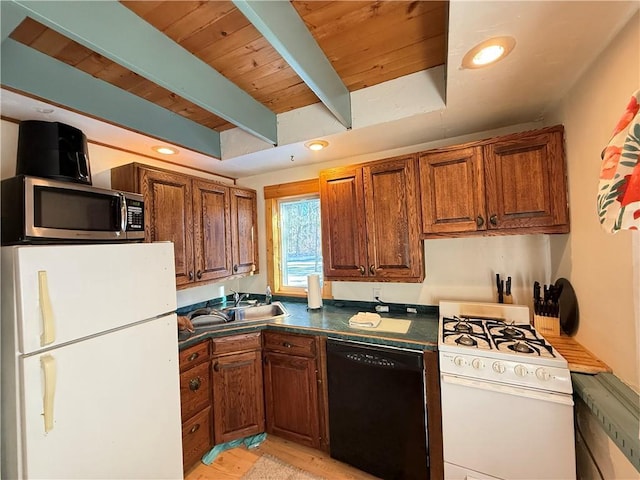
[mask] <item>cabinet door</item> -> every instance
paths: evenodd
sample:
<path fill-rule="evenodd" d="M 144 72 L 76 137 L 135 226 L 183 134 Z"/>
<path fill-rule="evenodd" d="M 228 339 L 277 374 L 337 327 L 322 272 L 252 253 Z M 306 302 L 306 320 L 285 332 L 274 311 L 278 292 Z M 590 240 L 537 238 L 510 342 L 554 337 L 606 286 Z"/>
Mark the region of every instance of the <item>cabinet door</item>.
<path fill-rule="evenodd" d="M 367 268 L 369 276 L 379 280 L 394 279 L 421 281 L 423 277 L 423 250 L 419 235 L 416 162 L 415 157 L 409 156 L 363 166 L 363 172 L 368 258 Z"/>
<path fill-rule="evenodd" d="M 205 181 L 193 180 L 194 236 L 195 262 L 196 280 L 210 280 L 229 276 L 232 274 L 230 202 L 229 187 Z"/>
<path fill-rule="evenodd" d="M 322 236 L 324 275 L 327 280 L 338 279 L 360 278 L 368 276 L 367 258 L 362 169 L 358 167 L 347 167 L 320 172 L 320 194 L 322 225 Z"/>
<path fill-rule="evenodd" d="M 556 130 L 537 134 L 528 133 L 521 136 L 515 135 L 503 140 L 499 140 L 484 147 L 486 185 L 487 193 L 487 214 L 489 218 L 488 228 L 493 229 L 550 226 L 566 224 L 568 220 L 562 130 Z"/>
<path fill-rule="evenodd" d="M 213 378 L 214 439 L 216 444 L 222 443 L 247 436 L 264 432 L 264 418 L 263 385 L 261 355 L 260 350 L 217 357 L 212 360 Z"/>
<path fill-rule="evenodd" d="M 258 259 L 257 246 L 257 217 L 256 196 L 255 192 L 238 189 L 231 189 L 231 212 L 232 234 L 232 248 L 233 274 L 237 274 L 257 272 Z"/>
<path fill-rule="evenodd" d="M 265 352 L 265 393 L 267 432 L 317 449 L 320 445 L 320 436 L 316 360 L 312 358 L 303 357 L 271 352 Z"/>
<path fill-rule="evenodd" d="M 427 234 L 486 230 L 486 220 L 484 191 L 484 174 L 482 156 L 482 147 L 470 147 L 422 154 L 419 159 L 419 172 L 421 192 L 422 222 L 422 233 Z"/>
<path fill-rule="evenodd" d="M 172 241 L 174 245 L 176 280 L 177 286 L 194 282 L 193 229 L 192 202 L 192 180 L 182 175 L 150 170 L 141 170 L 142 193 L 145 199 L 145 240 L 150 242 L 159 241 Z"/>

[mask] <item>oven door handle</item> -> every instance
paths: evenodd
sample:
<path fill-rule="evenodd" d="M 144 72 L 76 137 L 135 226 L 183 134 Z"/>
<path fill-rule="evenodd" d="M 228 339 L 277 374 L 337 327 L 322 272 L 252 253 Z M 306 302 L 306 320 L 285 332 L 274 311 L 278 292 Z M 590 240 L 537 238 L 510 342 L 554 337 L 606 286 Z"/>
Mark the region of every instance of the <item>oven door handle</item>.
<path fill-rule="evenodd" d="M 493 382 L 470 379 L 447 374 L 441 374 L 441 382 L 448 383 L 465 387 L 481 389 L 489 391 L 493 391 L 505 394 L 529 398 L 544 401 L 573 406 L 574 403 L 571 395 L 559 393 L 548 392 L 517 386 L 507 385 Z"/>

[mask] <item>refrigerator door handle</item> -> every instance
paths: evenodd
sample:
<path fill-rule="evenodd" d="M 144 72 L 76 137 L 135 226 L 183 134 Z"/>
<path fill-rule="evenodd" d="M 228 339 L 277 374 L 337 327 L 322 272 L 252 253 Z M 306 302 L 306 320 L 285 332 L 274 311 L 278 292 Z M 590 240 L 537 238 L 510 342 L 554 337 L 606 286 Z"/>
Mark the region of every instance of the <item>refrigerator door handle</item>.
<path fill-rule="evenodd" d="M 56 365 L 54 357 L 51 355 L 46 355 L 41 358 L 41 367 L 43 371 L 44 385 L 43 403 L 44 411 L 44 428 L 46 434 L 54 428 L 54 401 L 56 385 Z"/>
<path fill-rule="evenodd" d="M 38 280 L 40 304 L 43 320 L 43 329 L 41 337 L 41 346 L 49 345 L 55 341 L 55 324 L 52 305 L 49 293 L 47 275 L 47 271 L 38 271 Z"/>
<path fill-rule="evenodd" d="M 53 317 L 53 308 L 51 305 L 51 298 L 49 295 L 49 285 L 47 281 L 47 273 L 45 269 L 38 272 L 38 288 L 40 295 L 40 309 L 42 312 L 42 334 L 40 337 L 40 345 L 44 347 L 44 346 L 54 342 L 56 338 L 56 329 L 55 320 Z"/>

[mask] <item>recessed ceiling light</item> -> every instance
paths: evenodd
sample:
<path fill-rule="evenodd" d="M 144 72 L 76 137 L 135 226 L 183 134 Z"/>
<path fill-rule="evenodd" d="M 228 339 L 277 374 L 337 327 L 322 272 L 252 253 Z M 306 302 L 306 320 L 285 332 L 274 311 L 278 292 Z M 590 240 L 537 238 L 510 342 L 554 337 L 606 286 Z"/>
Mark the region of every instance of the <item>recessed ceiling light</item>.
<path fill-rule="evenodd" d="M 53 108 L 43 107 L 35 107 L 35 110 L 40 113 L 46 114 L 50 114 L 54 112 L 54 110 Z"/>
<path fill-rule="evenodd" d="M 178 153 L 178 150 L 176 149 L 164 146 L 155 146 L 151 148 L 158 153 L 165 155 L 173 155 Z"/>
<path fill-rule="evenodd" d="M 310 150 L 317 151 L 321 150 L 326 147 L 330 144 L 326 141 L 322 140 L 315 140 L 309 142 L 304 145 Z"/>
<path fill-rule="evenodd" d="M 515 46 L 515 38 L 508 36 L 495 37 L 482 42 L 474 47 L 466 53 L 462 61 L 462 68 L 473 69 L 482 68 L 490 65 L 507 56 L 512 51 Z"/>

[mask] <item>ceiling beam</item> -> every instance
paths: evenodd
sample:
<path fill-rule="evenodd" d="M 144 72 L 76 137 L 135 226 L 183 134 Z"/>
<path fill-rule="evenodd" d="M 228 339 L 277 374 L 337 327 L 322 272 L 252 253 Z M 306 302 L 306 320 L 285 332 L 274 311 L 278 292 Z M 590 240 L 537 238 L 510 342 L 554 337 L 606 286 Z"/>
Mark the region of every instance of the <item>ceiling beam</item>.
<path fill-rule="evenodd" d="M 6 86 L 52 102 L 129 129 L 159 139 L 220 159 L 221 155 L 220 134 L 155 104 L 112 85 L 11 39 L 7 39 L 2 45 L 0 52 L 1 83 Z"/>
<path fill-rule="evenodd" d="M 15 29 L 27 16 L 23 9 L 12 3 L 1 1 L 0 4 L 0 42 L 4 42 L 5 39 L 8 38 Z"/>
<path fill-rule="evenodd" d="M 27 15 L 73 40 L 212 113 L 236 125 L 242 129 L 272 144 L 277 144 L 277 119 L 274 113 L 216 71 L 193 55 L 117 1 L 40 1 L 10 0 L 23 8 Z"/>
<path fill-rule="evenodd" d="M 336 118 L 349 130 L 352 125 L 350 95 L 348 90 L 294 8 L 288 0 L 269 1 L 251 0 L 232 0 L 235 5 L 268 41 L 316 95 Z"/>

